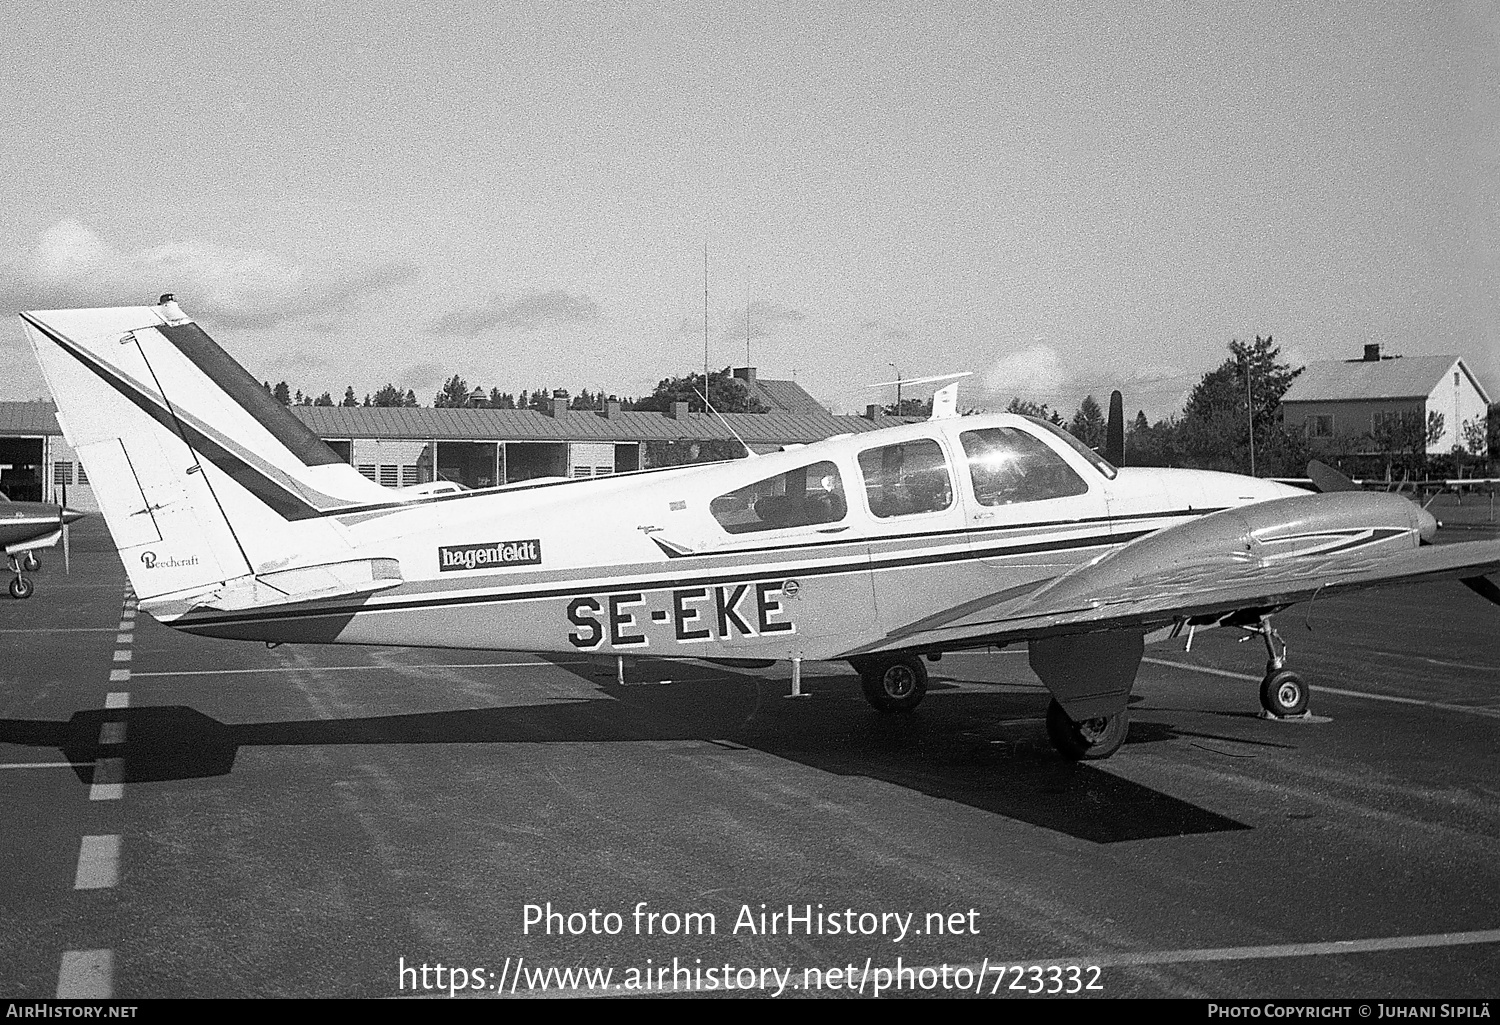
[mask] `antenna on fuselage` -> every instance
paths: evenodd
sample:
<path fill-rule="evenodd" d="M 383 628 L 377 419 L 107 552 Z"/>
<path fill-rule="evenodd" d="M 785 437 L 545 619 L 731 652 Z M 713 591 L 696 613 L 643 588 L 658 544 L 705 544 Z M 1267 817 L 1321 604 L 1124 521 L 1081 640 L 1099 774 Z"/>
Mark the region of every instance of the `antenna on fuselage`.
<path fill-rule="evenodd" d="M 706 394 L 696 389 L 693 390 L 703 399 L 706 409 L 713 413 L 742 446 L 745 451 L 747 459 L 756 458 L 757 454 L 752 451 L 750 447 L 728 422 L 711 404 Z"/>
<path fill-rule="evenodd" d="M 957 416 L 957 382 L 936 391 L 933 397 L 933 408 L 930 420 L 946 419 Z M 973 376 L 972 370 L 911 379 L 903 379 L 872 384 L 867 387 L 887 387 L 894 384 L 904 387 Z M 899 403 L 896 415 L 900 415 Z"/>

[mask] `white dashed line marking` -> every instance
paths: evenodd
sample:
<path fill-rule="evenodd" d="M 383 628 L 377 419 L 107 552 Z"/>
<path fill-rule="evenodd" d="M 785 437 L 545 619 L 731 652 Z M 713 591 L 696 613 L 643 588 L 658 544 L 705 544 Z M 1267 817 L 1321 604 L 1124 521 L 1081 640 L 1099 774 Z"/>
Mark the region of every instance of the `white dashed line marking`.
<path fill-rule="evenodd" d="M 116 650 L 113 655 L 113 661 L 118 662 L 124 662 L 131 661 L 132 657 L 132 653 L 128 650 Z"/>
<path fill-rule="evenodd" d="M 93 782 L 90 787 L 89 799 L 93 801 L 118 800 L 123 798 L 123 786 L 124 762 L 123 758 L 98 758 L 94 764 Z"/>
<path fill-rule="evenodd" d="M 126 722 L 106 722 L 101 725 L 98 744 L 102 746 L 117 745 L 124 743 L 126 735 Z"/>
<path fill-rule="evenodd" d="M 82 838 L 74 885 L 75 890 L 112 888 L 117 884 L 120 841 L 120 835 L 93 835 Z"/>
<path fill-rule="evenodd" d="M 65 951 L 62 956 L 56 993 L 57 999 L 106 999 L 112 997 L 113 953 L 107 949 Z"/>
<path fill-rule="evenodd" d="M 111 692 L 106 695 L 104 708 L 109 709 L 124 708 L 129 707 L 129 696 L 128 692 Z"/>

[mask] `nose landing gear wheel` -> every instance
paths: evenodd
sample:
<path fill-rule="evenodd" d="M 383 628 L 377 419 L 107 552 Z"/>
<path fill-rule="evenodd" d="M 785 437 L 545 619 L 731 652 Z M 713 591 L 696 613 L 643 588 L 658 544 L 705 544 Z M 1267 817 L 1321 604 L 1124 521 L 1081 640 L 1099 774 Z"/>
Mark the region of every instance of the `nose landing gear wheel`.
<path fill-rule="evenodd" d="M 904 712 L 915 708 L 924 697 L 928 681 L 927 671 L 920 658 L 913 655 L 867 662 L 862 660 L 854 667 L 860 673 L 864 696 L 873 707 L 882 712 Z"/>
<path fill-rule="evenodd" d="M 9 586 L 9 591 L 12 597 L 18 599 L 24 599 L 28 597 L 33 593 L 34 585 L 23 577 L 17 576 L 11 582 Z"/>
<path fill-rule="evenodd" d="M 1112 716 L 1104 716 L 1076 722 L 1069 717 L 1057 700 L 1053 699 L 1049 705 L 1046 717 L 1048 735 L 1056 749 L 1065 757 L 1074 760 L 1096 760 L 1109 757 L 1122 745 L 1128 732 L 1128 715 L 1125 709 Z"/>
<path fill-rule="evenodd" d="M 1307 710 L 1311 690 L 1294 671 L 1273 669 L 1268 671 L 1261 684 L 1260 699 L 1263 708 L 1274 717 L 1286 718 L 1303 715 Z"/>

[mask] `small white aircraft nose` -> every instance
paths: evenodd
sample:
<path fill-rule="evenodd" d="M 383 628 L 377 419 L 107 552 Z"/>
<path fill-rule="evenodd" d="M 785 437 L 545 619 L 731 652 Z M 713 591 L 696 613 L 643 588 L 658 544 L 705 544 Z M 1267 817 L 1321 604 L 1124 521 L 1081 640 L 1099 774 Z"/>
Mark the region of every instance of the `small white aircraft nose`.
<path fill-rule="evenodd" d="M 1423 509 L 1419 511 L 1419 536 L 1422 541 L 1431 543 L 1441 525 L 1439 521 L 1427 510 Z"/>

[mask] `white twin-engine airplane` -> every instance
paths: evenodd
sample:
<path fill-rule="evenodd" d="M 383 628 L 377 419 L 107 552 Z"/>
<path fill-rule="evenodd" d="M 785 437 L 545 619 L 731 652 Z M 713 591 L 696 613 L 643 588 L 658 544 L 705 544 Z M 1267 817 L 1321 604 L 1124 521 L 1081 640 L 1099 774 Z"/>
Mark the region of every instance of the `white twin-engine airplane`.
<path fill-rule="evenodd" d="M 1284 666 L 1284 650 L 1269 615 L 1312 596 L 1399 579 L 1457 577 L 1498 603 L 1500 589 L 1482 575 L 1500 569 L 1500 540 L 1420 547 L 1438 524 L 1401 496 L 1356 492 L 1312 494 L 1262 479 L 1190 470 L 1118 469 L 1053 426 L 1014 414 L 956 417 L 946 388 L 930 421 L 827 440 L 751 459 L 575 480 L 539 480 L 476 491 L 382 488 L 339 459 L 164 295 L 162 305 L 21 313 L 54 398 L 63 432 L 84 463 L 141 607 L 167 625 L 195 634 L 236 639 L 750 660 L 790 660 L 797 694 L 802 659 L 849 661 L 876 709 L 910 710 L 924 697 L 927 660 L 953 650 L 1028 642 L 1031 667 L 1053 695 L 1046 722 L 1053 742 L 1069 758 L 1107 758 L 1126 738 L 1127 706 L 1147 636 L 1217 624 L 1259 632 L 1271 656 L 1260 698 L 1272 715 L 1303 714 L 1309 689 Z"/>

